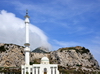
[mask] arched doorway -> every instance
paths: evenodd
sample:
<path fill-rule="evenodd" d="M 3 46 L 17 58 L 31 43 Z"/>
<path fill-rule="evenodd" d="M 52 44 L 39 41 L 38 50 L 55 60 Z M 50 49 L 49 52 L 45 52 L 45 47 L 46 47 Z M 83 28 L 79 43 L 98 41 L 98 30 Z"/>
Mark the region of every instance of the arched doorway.
<path fill-rule="evenodd" d="M 47 68 L 44 68 L 44 74 L 47 74 Z"/>

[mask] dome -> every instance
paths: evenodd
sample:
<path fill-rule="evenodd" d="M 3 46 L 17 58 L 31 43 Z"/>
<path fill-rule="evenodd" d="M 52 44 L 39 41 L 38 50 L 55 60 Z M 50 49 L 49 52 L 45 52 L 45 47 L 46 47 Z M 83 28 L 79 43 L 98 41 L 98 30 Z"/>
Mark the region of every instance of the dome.
<path fill-rule="evenodd" d="M 41 60 L 41 64 L 49 64 L 49 59 L 47 57 L 43 57 Z"/>
<path fill-rule="evenodd" d="M 46 57 L 44 57 L 40 60 L 43 61 L 48 61 L 50 60 Z"/>

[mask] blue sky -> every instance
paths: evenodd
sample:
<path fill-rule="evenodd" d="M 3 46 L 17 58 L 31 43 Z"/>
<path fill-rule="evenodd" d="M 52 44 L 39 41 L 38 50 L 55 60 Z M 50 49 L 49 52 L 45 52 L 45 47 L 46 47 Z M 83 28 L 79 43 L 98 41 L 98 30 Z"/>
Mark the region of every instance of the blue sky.
<path fill-rule="evenodd" d="M 100 43 L 100 29 L 99 31 L 100 25 L 100 0 L 12 0 L 6 1 L 8 0 L 3 0 L 1 1 L 0 2 L 0 9 L 1 11 L 4 10 L 8 12 L 8 13 L 12 13 L 17 17 L 24 20 L 23 16 L 25 15 L 25 10 L 27 9 L 29 10 L 29 14 L 31 23 L 32 24 L 37 27 L 43 31 L 43 33 L 47 38 L 48 43 L 51 45 L 53 50 L 57 50 L 58 48 L 74 46 L 83 46 L 89 49 L 94 56 L 99 62 L 100 63 Z"/>

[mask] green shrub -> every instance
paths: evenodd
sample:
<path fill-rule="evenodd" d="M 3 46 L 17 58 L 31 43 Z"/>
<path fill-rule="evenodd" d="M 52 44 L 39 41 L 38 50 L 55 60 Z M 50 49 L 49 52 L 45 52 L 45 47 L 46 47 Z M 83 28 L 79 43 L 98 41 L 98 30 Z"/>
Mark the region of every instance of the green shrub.
<path fill-rule="evenodd" d="M 7 50 L 3 47 L 5 46 L 1 46 L 0 48 L 0 52 L 3 52 Z"/>

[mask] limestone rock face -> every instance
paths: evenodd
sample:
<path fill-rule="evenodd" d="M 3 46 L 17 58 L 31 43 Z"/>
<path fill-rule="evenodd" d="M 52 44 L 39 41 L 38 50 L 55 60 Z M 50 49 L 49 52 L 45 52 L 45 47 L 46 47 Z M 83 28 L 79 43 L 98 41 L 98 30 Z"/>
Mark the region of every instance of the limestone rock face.
<path fill-rule="evenodd" d="M 60 66 L 65 67 L 67 70 L 69 67 L 73 68 L 77 68 L 75 69 L 79 68 L 84 69 L 90 70 L 88 69 L 94 70 L 99 69 L 99 65 L 98 63 L 88 49 L 87 49 L 83 47 L 77 46 L 75 47 L 61 48 L 56 51 L 54 51 L 46 53 L 40 53 L 40 52 L 38 53 L 30 52 L 30 58 L 31 64 L 36 63 L 40 63 L 41 58 L 45 56 L 49 58 L 50 59 L 50 63 L 57 64 Z M 22 46 L 17 45 L 13 44 L 2 44 L 1 42 L 0 47 L 0 67 L 19 67 L 25 63 L 24 58 L 25 54 L 24 53 L 24 47 Z"/>
<path fill-rule="evenodd" d="M 17 67 L 21 65 L 22 64 L 24 64 L 24 51 L 23 53 L 24 48 L 23 50 L 24 47 L 12 44 L 0 44 L 0 67 Z"/>
<path fill-rule="evenodd" d="M 20 66 L 25 64 L 24 58 L 25 60 L 24 48 L 25 47 L 13 44 L 6 44 L 0 43 L 0 67 L 20 67 Z M 46 54 L 42 53 L 36 53 L 30 52 L 30 60 L 33 64 L 35 60 L 39 60 L 38 63 L 40 63 L 41 58 L 45 56 L 48 57 L 49 54 L 45 53 Z"/>
<path fill-rule="evenodd" d="M 38 53 L 45 53 L 49 52 L 49 49 L 44 47 L 39 47 L 35 49 L 31 52 Z"/>
<path fill-rule="evenodd" d="M 76 47 L 62 48 L 56 51 L 51 52 L 50 55 L 51 62 L 56 63 L 57 63 L 61 66 L 65 67 L 69 67 L 69 66 L 73 68 L 76 68 L 80 66 L 82 69 L 82 67 L 94 69 L 98 69 L 99 67 L 98 63 L 88 49 L 87 49 L 83 47 L 78 46 Z"/>
<path fill-rule="evenodd" d="M 30 61 L 34 63 L 34 61 L 37 61 L 37 63 L 41 63 L 41 58 L 44 57 L 49 57 L 51 55 L 47 53 L 39 53 L 41 52 L 37 53 L 33 53 L 33 51 L 31 54 Z"/>

